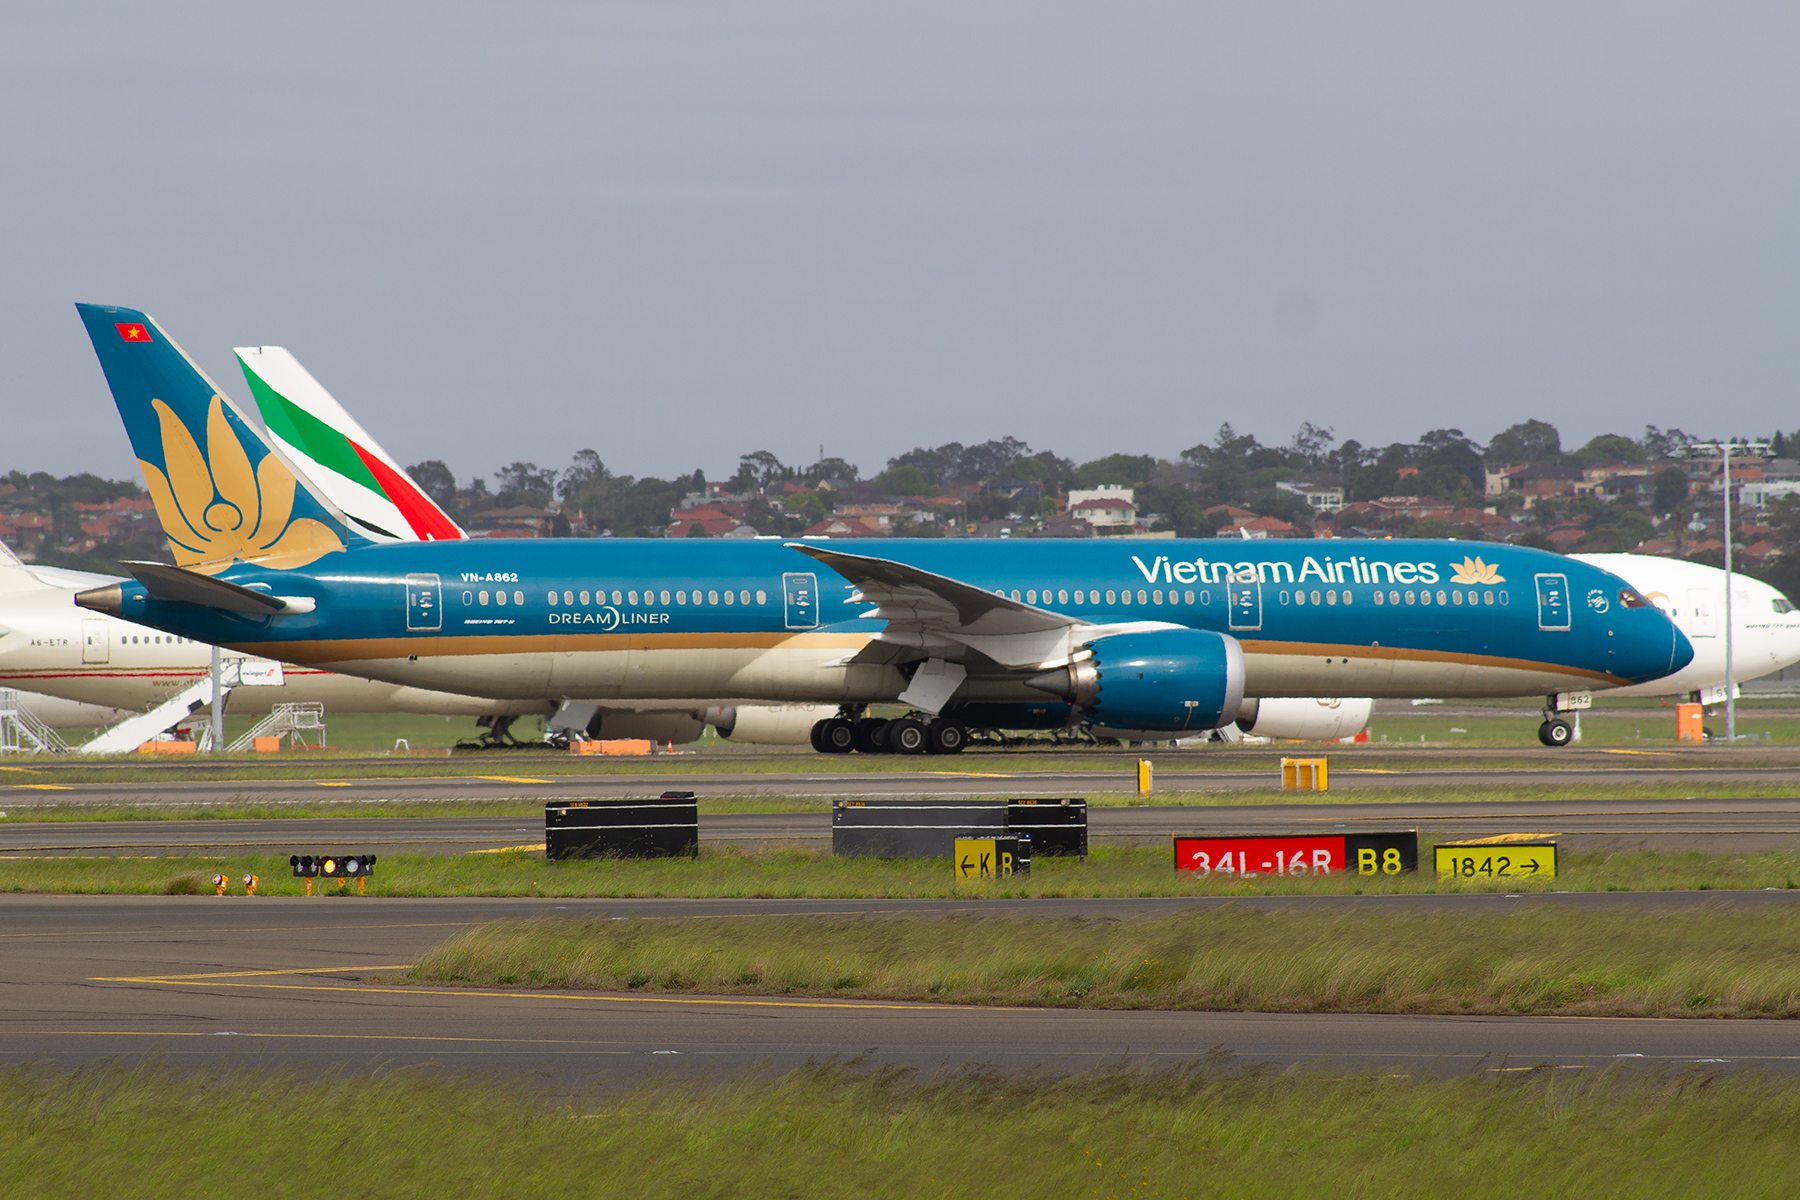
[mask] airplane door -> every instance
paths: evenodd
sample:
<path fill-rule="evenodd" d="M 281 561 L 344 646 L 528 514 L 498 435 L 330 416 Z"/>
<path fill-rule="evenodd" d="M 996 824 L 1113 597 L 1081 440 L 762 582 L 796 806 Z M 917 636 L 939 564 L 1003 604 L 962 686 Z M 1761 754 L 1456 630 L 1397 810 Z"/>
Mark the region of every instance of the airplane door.
<path fill-rule="evenodd" d="M 1539 628 L 1546 631 L 1565 631 L 1570 629 L 1570 610 L 1566 577 L 1561 574 L 1539 574 L 1535 576 L 1537 591 Z"/>
<path fill-rule="evenodd" d="M 439 631 L 442 627 L 440 577 L 435 574 L 409 574 L 405 579 L 406 595 L 407 629 L 411 631 Z"/>
<path fill-rule="evenodd" d="M 110 636 L 108 622 L 103 619 L 83 619 L 83 638 L 82 661 L 86 664 L 107 664 L 110 659 Z"/>
<path fill-rule="evenodd" d="M 1690 612 L 1689 627 L 1684 631 L 1691 637 L 1716 637 L 1717 633 L 1713 593 L 1707 589 L 1689 589 L 1687 593 Z"/>
<path fill-rule="evenodd" d="M 809 573 L 789 573 L 783 575 L 786 621 L 786 627 L 790 629 L 810 629 L 818 626 L 817 589 L 816 577 Z"/>
<path fill-rule="evenodd" d="M 1227 588 L 1228 604 L 1228 627 L 1232 630 L 1259 630 L 1261 625 L 1261 602 L 1260 581 L 1231 583 Z"/>

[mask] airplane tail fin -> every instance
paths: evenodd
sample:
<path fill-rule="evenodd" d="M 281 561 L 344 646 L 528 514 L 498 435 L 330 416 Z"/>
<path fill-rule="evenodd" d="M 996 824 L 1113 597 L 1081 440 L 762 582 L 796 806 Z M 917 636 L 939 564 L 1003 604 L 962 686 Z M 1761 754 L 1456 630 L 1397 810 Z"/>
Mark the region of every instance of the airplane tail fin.
<path fill-rule="evenodd" d="M 385 540 L 461 540 L 468 535 L 431 499 L 289 351 L 279 346 L 239 347 L 234 349 L 270 438 L 297 470 L 354 522 Z"/>
<path fill-rule="evenodd" d="M 333 506 L 300 484 L 295 474 L 238 409 L 152 318 L 138 310 L 78 303 L 78 309 L 113 394 L 177 565 L 210 574 L 236 561 L 252 562 L 278 569 L 296 569 L 334 551 L 368 543 Z"/>

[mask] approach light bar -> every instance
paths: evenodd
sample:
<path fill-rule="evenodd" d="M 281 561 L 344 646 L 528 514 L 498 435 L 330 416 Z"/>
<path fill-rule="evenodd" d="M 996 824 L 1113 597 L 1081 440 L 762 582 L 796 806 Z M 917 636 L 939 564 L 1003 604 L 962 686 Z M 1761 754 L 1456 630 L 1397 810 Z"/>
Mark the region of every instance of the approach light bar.
<path fill-rule="evenodd" d="M 351 878 L 372 876 L 378 856 L 371 854 L 346 854 L 290 855 L 290 863 L 295 877 Z"/>

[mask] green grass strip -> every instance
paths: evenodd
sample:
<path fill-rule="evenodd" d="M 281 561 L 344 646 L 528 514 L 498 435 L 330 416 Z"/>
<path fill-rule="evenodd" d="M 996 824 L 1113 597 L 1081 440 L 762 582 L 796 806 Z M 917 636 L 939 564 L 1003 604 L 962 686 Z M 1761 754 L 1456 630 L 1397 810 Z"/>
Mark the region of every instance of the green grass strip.
<path fill-rule="evenodd" d="M 1742 1074 L 1544 1071 L 1435 1078 L 1244 1071 L 1204 1062 L 1154 1073 L 1129 1067 L 1077 1075 L 1005 1075 L 976 1067 L 921 1080 L 905 1071 L 831 1062 L 776 1076 L 646 1085 L 621 1094 L 554 1099 L 518 1088 L 401 1071 L 318 1075 L 291 1070 L 186 1074 L 159 1067 L 51 1072 L 0 1070 L 0 1172 L 9 1200 L 121 1195 L 146 1200 L 328 1194 L 441 1200 L 454 1196 L 628 1196 L 645 1200 L 706 1200 L 713 1197 L 1051 1198 L 1072 1197 L 1550 1197 L 1787 1197 L 1800 1173 L 1800 1085 Z"/>
<path fill-rule="evenodd" d="M 1429 839 L 1421 839 L 1422 872 L 1396 876 L 1258 877 L 1251 881 L 1175 872 L 1169 848 L 1099 847 L 1085 860 L 1037 858 L 1030 875 L 992 881 L 957 881 L 947 859 L 884 860 L 835 857 L 824 851 L 783 850 L 747 854 L 732 847 L 704 848 L 697 859 L 546 861 L 540 851 L 506 850 L 450 856 L 386 853 L 380 845 L 337 844 L 312 847 L 319 851 L 372 851 L 379 855 L 376 874 L 366 884 L 369 895 L 448 896 L 847 898 L 1142 897 L 1534 892 L 1788 889 L 1800 884 L 1800 855 L 1776 853 L 1744 855 L 1629 853 L 1564 853 L 1556 880 L 1441 881 L 1431 872 Z M 159 857 L 27 857 L 0 859 L 0 892 L 128 894 L 197 894 L 211 891 L 210 877 L 227 874 L 234 894 L 244 873 L 259 875 L 261 896 L 303 894 L 303 882 L 292 877 L 286 854 L 195 855 L 181 852 Z M 124 852 L 158 855 L 154 847 Z M 524 843 L 534 834 L 509 834 Z"/>
<path fill-rule="evenodd" d="M 811 995 L 1022 1006 L 1308 1012 L 1800 1017 L 1800 912 L 1721 905 L 1680 912 L 1590 911 L 1531 904 L 1503 916 L 1410 909 L 1262 910 L 1233 905 L 1135 921 L 956 915 L 937 917 L 762 917 L 667 920 L 545 918 L 477 925 L 423 957 L 407 974 L 420 982 L 506 987 L 771 995 Z"/>

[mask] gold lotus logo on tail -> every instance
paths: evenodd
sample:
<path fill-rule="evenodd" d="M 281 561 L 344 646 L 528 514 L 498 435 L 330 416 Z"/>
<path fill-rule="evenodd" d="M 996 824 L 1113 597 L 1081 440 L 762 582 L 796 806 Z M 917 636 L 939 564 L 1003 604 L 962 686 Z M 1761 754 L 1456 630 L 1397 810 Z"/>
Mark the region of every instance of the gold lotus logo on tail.
<path fill-rule="evenodd" d="M 1477 584 L 1493 584 L 1505 582 L 1503 577 L 1499 574 L 1496 566 L 1487 564 L 1479 557 L 1467 558 L 1453 567 L 1452 583 L 1468 585 Z"/>
<path fill-rule="evenodd" d="M 300 567 L 344 546 L 328 527 L 315 519 L 291 517 L 297 481 L 273 454 L 266 454 L 253 470 L 246 451 L 228 424 L 220 396 L 214 395 L 208 412 L 206 449 L 202 450 L 187 428 L 163 401 L 151 400 L 159 419 L 166 473 L 148 461 L 138 460 L 177 564 L 212 575 L 238 559 L 285 570 Z"/>

